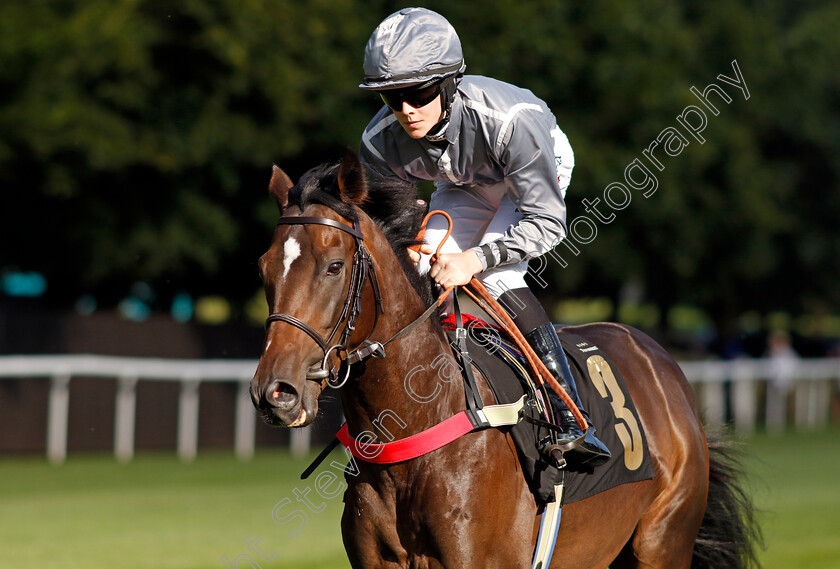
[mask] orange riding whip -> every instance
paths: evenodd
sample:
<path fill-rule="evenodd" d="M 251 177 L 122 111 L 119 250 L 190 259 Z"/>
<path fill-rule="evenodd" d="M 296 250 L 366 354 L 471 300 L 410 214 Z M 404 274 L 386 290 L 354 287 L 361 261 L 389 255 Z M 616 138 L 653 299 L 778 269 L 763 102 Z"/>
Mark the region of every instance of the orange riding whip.
<path fill-rule="evenodd" d="M 465 293 L 481 308 L 495 320 L 509 334 L 523 354 L 532 372 L 534 378 L 538 386 L 543 386 L 546 382 L 560 398 L 572 413 L 582 431 L 586 430 L 588 426 L 586 420 L 571 398 L 536 354 L 506 311 L 490 294 L 481 282 L 473 276 L 468 284 L 462 287 Z M 424 218 L 417 239 L 422 240 L 425 234 L 426 226 L 430 218 L 435 215 L 443 215 L 449 224 L 446 235 L 431 258 L 430 264 L 436 260 L 445 241 L 451 236 L 452 226 L 452 219 L 445 211 L 435 210 L 429 212 Z M 436 305 L 440 306 L 453 290 L 455 286 L 447 288 L 439 297 Z M 418 253 L 422 244 L 417 244 L 408 248 Z"/>

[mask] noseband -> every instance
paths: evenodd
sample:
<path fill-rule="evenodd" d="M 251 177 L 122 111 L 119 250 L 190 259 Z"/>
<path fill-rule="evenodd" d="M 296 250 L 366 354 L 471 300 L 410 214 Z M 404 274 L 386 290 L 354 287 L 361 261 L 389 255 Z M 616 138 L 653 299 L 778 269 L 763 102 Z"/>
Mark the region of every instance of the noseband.
<path fill-rule="evenodd" d="M 355 330 L 356 323 L 361 311 L 361 300 L 365 278 L 369 279 L 373 290 L 376 306 L 376 311 L 373 328 L 362 344 L 366 342 L 375 329 L 380 315 L 384 313 L 378 281 L 372 259 L 363 242 L 364 238 L 358 220 L 354 220 L 352 228 L 335 220 L 323 217 L 288 216 L 279 218 L 277 225 L 322 225 L 338 229 L 353 236 L 355 241 L 355 249 L 348 292 L 342 311 L 330 334 L 326 339 L 310 326 L 293 315 L 281 313 L 271 313 L 266 320 L 266 330 L 272 322 L 285 322 L 300 329 L 312 338 L 321 348 L 324 354 L 320 369 L 307 371 L 306 378 L 316 380 L 325 380 L 328 386 L 339 389 L 348 379 L 350 365 L 346 365 L 345 375 L 341 381 L 336 383 L 338 372 L 335 368 L 327 369 L 329 356 L 334 351 L 347 353 L 350 337 Z M 332 343 L 343 321 L 344 327 L 337 342 Z"/>

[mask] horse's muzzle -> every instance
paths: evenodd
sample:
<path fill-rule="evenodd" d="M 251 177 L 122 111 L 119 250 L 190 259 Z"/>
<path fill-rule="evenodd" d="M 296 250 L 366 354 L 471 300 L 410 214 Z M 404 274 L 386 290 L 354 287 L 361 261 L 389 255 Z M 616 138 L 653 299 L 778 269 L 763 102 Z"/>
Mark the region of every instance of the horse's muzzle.
<path fill-rule="evenodd" d="M 283 411 L 290 410 L 297 406 L 300 400 L 297 389 L 291 384 L 287 382 L 279 380 L 275 380 L 267 384 L 264 395 L 264 400 L 271 406 Z"/>
<path fill-rule="evenodd" d="M 265 388 L 255 390 L 252 385 L 251 394 L 252 400 L 264 421 L 270 425 L 292 427 L 303 426 L 308 418 L 301 396 L 297 388 L 289 382 L 276 379 L 268 382 Z"/>

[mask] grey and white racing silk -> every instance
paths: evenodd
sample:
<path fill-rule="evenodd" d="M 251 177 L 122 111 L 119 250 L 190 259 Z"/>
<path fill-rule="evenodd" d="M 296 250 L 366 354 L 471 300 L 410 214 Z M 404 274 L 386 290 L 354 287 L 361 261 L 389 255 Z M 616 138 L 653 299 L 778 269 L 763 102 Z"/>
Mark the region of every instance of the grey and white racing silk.
<path fill-rule="evenodd" d="M 482 260 L 489 267 L 524 261 L 540 256 L 556 246 L 566 235 L 566 206 L 564 200 L 574 165 L 574 155 L 567 138 L 557 125 L 555 117 L 545 103 L 530 91 L 488 77 L 467 75 L 460 80 L 443 142 L 410 138 L 386 105 L 376 114 L 363 133 L 360 154 L 364 163 L 378 173 L 412 182 L 432 180 L 438 190 L 456 187 L 469 192 L 472 187 L 504 184 L 504 190 L 521 215 L 493 245 L 491 258 Z"/>

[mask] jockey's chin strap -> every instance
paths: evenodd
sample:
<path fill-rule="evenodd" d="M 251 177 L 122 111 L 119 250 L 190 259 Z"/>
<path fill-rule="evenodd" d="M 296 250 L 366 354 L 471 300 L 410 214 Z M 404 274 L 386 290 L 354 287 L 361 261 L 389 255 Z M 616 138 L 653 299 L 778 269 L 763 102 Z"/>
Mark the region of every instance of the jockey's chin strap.
<path fill-rule="evenodd" d="M 349 378 L 349 365 L 347 365 L 343 379 L 336 383 L 338 372 L 335 368 L 328 368 L 330 354 L 335 351 L 340 358 L 342 352 L 347 352 L 350 337 L 355 330 L 357 320 L 361 312 L 361 301 L 365 279 L 369 280 L 375 297 L 376 311 L 371 335 L 376 328 L 380 314 L 384 313 L 380 289 L 372 258 L 364 245 L 362 232 L 358 220 L 353 220 L 353 228 L 338 221 L 324 217 L 286 216 L 279 219 L 277 225 L 322 225 L 338 229 L 353 236 L 355 241 L 355 248 L 347 297 L 339 317 L 326 339 L 310 326 L 295 316 L 283 313 L 271 313 L 266 320 L 266 329 L 273 322 L 281 321 L 297 327 L 311 337 L 322 349 L 324 356 L 320 368 L 307 371 L 306 379 L 321 380 L 331 387 L 340 388 Z M 337 341 L 333 343 L 343 321 L 344 327 Z M 367 343 L 367 337 L 362 343 Z"/>

